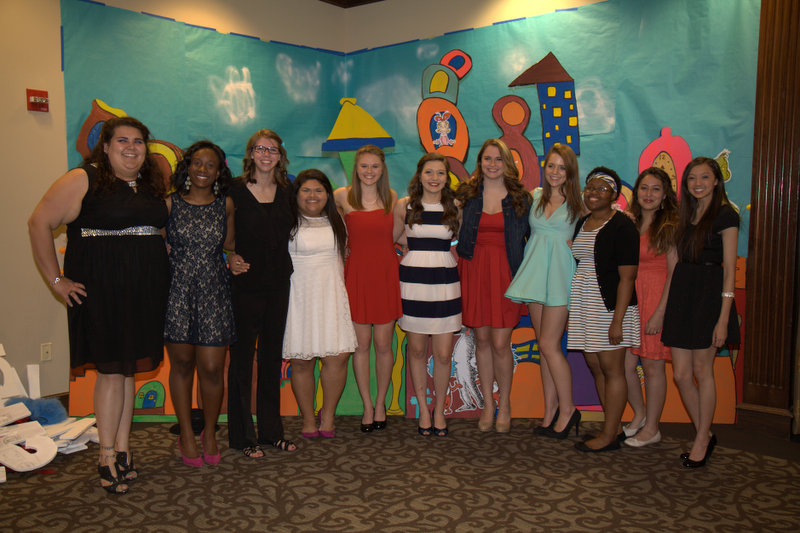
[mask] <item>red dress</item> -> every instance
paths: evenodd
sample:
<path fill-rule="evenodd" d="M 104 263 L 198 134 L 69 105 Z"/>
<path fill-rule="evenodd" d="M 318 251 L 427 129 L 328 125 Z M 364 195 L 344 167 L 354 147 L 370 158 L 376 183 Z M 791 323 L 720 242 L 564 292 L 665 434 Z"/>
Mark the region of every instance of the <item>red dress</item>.
<path fill-rule="evenodd" d="M 635 283 L 635 288 L 641 320 L 641 347 L 630 348 L 632 353 L 640 357 L 654 360 L 671 359 L 671 353 L 669 347 L 664 346 L 661 341 L 661 332 L 653 335 L 645 335 L 645 325 L 657 307 L 663 291 L 667 275 L 667 267 L 666 254 L 656 255 L 649 245 L 649 232 L 640 236 L 640 255 L 638 271 Z"/>
<path fill-rule="evenodd" d="M 469 260 L 459 257 L 458 268 L 462 288 L 463 324 L 469 327 L 490 326 L 494 328 L 513 328 L 518 324 L 523 310 L 523 304 L 515 303 L 505 297 L 505 293 L 512 279 L 505 246 L 504 222 L 502 211 L 495 214 L 481 213 L 473 258 Z"/>
<path fill-rule="evenodd" d="M 344 216 L 348 232 L 349 253 L 345 265 L 345 283 L 349 299 L 352 321 L 358 324 L 383 324 L 397 320 L 402 314 L 399 278 L 399 261 L 393 242 L 393 230 L 394 220 L 392 212 L 384 213 L 383 209 L 368 211 L 353 211 Z"/>

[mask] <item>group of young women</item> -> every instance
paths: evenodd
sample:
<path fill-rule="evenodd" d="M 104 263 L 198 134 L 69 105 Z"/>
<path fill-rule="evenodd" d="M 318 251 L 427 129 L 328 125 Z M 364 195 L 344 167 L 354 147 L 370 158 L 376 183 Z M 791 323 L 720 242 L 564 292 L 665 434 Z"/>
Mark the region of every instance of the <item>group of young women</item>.
<path fill-rule="evenodd" d="M 99 473 L 104 490 L 121 495 L 138 476 L 129 447 L 134 373 L 158 367 L 165 343 L 170 359 L 170 392 L 181 430 L 177 445 L 184 464 L 197 467 L 221 461 L 215 429 L 223 398 L 225 351 L 230 346 L 227 406 L 229 445 L 250 457 L 262 457 L 266 446 L 292 452 L 297 446 L 285 438 L 279 410 L 282 359 L 290 359 L 292 387 L 303 419 L 303 438 L 335 437 L 335 410 L 346 381 L 349 353 L 363 405 L 362 433 L 386 428 L 386 397 L 394 364 L 392 342 L 395 321 L 407 333 L 407 360 L 419 409 L 418 434 L 447 436 L 444 404 L 449 382 L 453 337 L 464 325 L 474 332 L 483 409 L 477 425 L 481 431 L 510 431 L 513 364 L 510 339 L 526 304 L 540 345 L 545 417 L 534 433 L 563 440 L 581 418 L 572 398 L 572 376 L 560 341 L 568 324 L 568 348 L 584 351 L 606 415 L 601 433 L 575 446 L 585 452 L 619 448 L 618 429 L 627 397 L 637 413 L 625 430 L 628 445 L 641 446 L 659 441 L 658 420 L 665 398 L 664 360 L 671 352 L 676 380 L 698 434 L 683 466 L 703 466 L 717 441 L 710 432 L 715 396 L 712 361 L 717 347 L 737 340 L 738 330 L 732 301 L 738 217 L 727 201 L 719 168 L 712 159 L 696 158 L 684 171 L 680 212 L 668 177 L 660 169 L 649 168 L 637 178 L 630 217 L 613 208 L 622 186 L 615 172 L 602 166 L 590 171 L 581 200 L 576 156 L 567 145 L 555 145 L 545 156 L 543 185 L 531 194 L 523 188 L 510 150 L 501 140 L 488 139 L 480 149 L 473 177 L 453 191 L 447 158 L 437 153 L 424 154 L 402 200 L 390 187 L 384 152 L 371 144 L 357 151 L 351 185 L 334 191 L 327 176 L 317 169 L 303 170 L 290 184 L 282 138 L 265 128 L 248 139 L 241 178 L 232 179 L 223 149 L 206 140 L 188 147 L 170 179 L 170 194 L 148 156 L 149 130 L 135 118 L 124 117 L 108 120 L 90 157 L 56 181 L 30 216 L 29 227 L 36 262 L 54 290 L 68 305 L 72 372 L 96 367 L 95 409 L 100 439 Z M 193 376 L 196 369 L 205 425 L 198 447 L 191 423 Z M 56 256 L 51 231 L 67 223 L 68 244 L 62 274 Z M 433 351 L 434 402 L 428 406 L 426 356 L 429 337 Z M 646 411 L 634 369 L 637 356 L 643 360 L 647 398 Z M 315 413 L 315 367 L 319 364 L 324 402 Z M 254 353 L 256 362 L 256 428 L 250 411 Z M 377 391 L 373 401 L 370 389 L 370 349 L 374 346 Z M 456 237 L 458 260 L 450 250 Z M 394 243 L 405 249 L 400 260 Z"/>

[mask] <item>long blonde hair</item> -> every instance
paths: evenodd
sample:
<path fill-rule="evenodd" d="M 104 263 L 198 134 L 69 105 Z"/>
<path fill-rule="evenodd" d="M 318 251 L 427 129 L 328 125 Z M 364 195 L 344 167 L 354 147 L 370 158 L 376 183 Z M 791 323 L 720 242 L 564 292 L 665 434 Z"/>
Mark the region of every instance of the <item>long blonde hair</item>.
<path fill-rule="evenodd" d="M 363 146 L 356 152 L 352 177 L 352 184 L 348 192 L 347 200 L 350 205 L 357 210 L 363 210 L 361 181 L 357 172 L 360 157 L 365 154 L 371 154 L 377 156 L 381 161 L 382 166 L 381 175 L 377 183 L 378 196 L 383 206 L 384 213 L 389 213 L 392 208 L 392 201 L 391 190 L 389 184 L 388 169 L 385 162 L 385 155 L 381 148 L 375 145 L 369 144 Z"/>

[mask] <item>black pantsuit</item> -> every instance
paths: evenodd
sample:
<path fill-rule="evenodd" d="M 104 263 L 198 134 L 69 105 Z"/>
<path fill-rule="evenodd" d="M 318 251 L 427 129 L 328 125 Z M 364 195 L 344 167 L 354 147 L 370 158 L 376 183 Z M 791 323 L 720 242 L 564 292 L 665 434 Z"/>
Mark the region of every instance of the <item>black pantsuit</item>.
<path fill-rule="evenodd" d="M 230 363 L 228 373 L 228 418 L 229 444 L 231 448 L 241 449 L 259 444 L 269 444 L 284 438 L 280 412 L 280 388 L 283 341 L 288 306 L 292 265 L 288 250 L 289 235 L 294 217 L 290 208 L 291 194 L 287 189 L 278 187 L 273 203 L 261 203 L 251 194 L 243 180 L 237 179 L 232 186 L 229 193 L 235 204 L 235 228 L 236 252 L 251 266 L 247 272 L 234 277 L 232 298 L 237 331 L 237 342 L 230 347 Z M 257 385 L 256 396 L 257 436 L 252 420 L 251 404 L 253 359 L 257 356 Z"/>

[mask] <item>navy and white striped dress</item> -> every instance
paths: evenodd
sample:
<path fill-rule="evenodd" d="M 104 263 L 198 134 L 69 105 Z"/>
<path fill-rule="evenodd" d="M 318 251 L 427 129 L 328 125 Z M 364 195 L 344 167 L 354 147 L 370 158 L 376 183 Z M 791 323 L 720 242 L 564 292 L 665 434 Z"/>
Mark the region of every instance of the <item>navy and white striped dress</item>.
<path fill-rule="evenodd" d="M 600 352 L 614 350 L 624 347 L 640 346 L 639 310 L 636 305 L 628 306 L 622 322 L 623 340 L 619 345 L 611 345 L 608 336 L 609 329 L 615 312 L 607 310 L 603 301 L 597 279 L 594 254 L 595 240 L 601 227 L 591 231 L 580 230 L 572 245 L 572 253 L 579 262 L 571 284 L 567 335 L 568 339 L 567 346 L 569 350 L 578 350 L 588 352 Z"/>
<path fill-rule="evenodd" d="M 443 208 L 441 204 L 423 204 L 422 224 L 415 224 L 411 228 L 407 222 L 405 228 L 409 250 L 402 260 L 399 272 L 403 314 L 398 323 L 401 328 L 408 332 L 424 334 L 434 334 L 456 332 L 461 329 L 461 291 L 456 259 L 450 250 L 453 235 L 450 229 L 441 223 Z"/>

